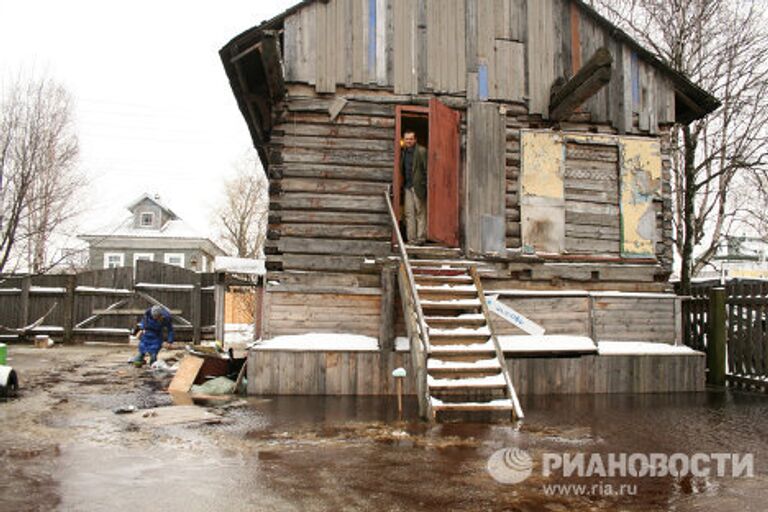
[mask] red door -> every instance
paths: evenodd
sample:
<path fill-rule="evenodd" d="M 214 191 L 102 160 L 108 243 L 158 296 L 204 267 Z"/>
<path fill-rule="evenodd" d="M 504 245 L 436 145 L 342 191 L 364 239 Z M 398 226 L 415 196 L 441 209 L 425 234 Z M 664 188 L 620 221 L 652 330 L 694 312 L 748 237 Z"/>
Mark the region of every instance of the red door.
<path fill-rule="evenodd" d="M 449 247 L 459 247 L 459 172 L 460 150 L 459 129 L 460 117 L 459 113 L 442 104 L 438 99 L 432 98 L 429 104 L 428 186 L 427 238 L 432 241 L 439 242 Z"/>

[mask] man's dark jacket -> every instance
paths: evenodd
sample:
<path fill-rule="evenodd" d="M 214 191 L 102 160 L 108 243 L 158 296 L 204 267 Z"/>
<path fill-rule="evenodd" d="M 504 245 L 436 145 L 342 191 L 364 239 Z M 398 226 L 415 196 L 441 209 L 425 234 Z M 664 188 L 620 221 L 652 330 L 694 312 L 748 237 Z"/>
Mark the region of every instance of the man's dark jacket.
<path fill-rule="evenodd" d="M 417 143 L 414 150 L 413 160 L 412 183 L 416 196 L 423 200 L 427 197 L 427 149 Z M 405 171 L 404 167 L 405 157 L 404 159 L 405 147 L 401 152 L 401 170 L 403 178 L 403 182 L 405 182 Z"/>

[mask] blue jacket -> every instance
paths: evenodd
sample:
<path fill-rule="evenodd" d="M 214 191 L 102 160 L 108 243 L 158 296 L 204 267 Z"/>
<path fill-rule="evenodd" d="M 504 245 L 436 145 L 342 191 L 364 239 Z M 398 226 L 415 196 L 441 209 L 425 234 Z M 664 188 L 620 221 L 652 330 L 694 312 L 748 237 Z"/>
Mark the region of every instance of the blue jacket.
<path fill-rule="evenodd" d="M 157 353 L 161 348 L 163 341 L 163 328 L 166 328 L 168 333 L 168 343 L 174 342 L 174 332 L 170 314 L 163 308 L 163 317 L 161 321 L 155 320 L 151 315 L 151 307 L 145 311 L 139 326 L 144 331 L 139 344 L 139 351 L 142 353 Z"/>

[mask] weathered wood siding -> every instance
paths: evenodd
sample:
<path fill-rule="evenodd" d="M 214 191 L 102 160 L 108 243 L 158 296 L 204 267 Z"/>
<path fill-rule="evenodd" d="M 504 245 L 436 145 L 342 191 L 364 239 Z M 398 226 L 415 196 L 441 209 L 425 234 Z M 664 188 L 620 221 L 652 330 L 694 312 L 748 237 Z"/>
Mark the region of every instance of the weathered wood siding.
<path fill-rule="evenodd" d="M 565 293 L 561 296 L 554 295 L 545 297 L 505 295 L 502 291 L 500 301 L 519 313 L 543 327 L 548 335 L 568 335 L 592 337 L 595 341 L 638 341 L 667 343 L 674 344 L 680 336 L 676 315 L 675 295 L 620 295 L 578 292 Z M 494 314 L 492 318 L 494 327 L 498 334 L 520 335 L 525 333 L 500 317 Z"/>
<path fill-rule="evenodd" d="M 265 339 L 281 335 L 303 334 L 313 332 L 348 333 L 365 335 L 377 338 L 379 333 L 381 297 L 375 290 L 369 290 L 370 294 L 355 294 L 333 293 L 333 289 L 325 290 L 321 293 L 282 291 L 279 286 L 268 291 L 265 303 L 265 314 L 268 320 L 265 326 Z M 290 285 L 282 285 L 283 289 Z"/>
<path fill-rule="evenodd" d="M 578 297 L 546 298 L 524 298 L 502 297 L 501 302 L 543 327 L 548 335 L 557 335 L 590 336 L 589 298 L 585 296 Z M 522 335 L 526 333 L 498 316 L 492 313 L 493 327 L 498 335 Z"/>
<path fill-rule="evenodd" d="M 565 212 L 566 232 L 565 247 L 568 252 L 576 254 L 601 253 L 615 255 L 620 254 L 619 174 L 618 149 L 617 145 L 584 144 L 573 142 L 567 142 L 565 164 Z"/>
<path fill-rule="evenodd" d="M 658 393 L 703 391 L 705 387 L 705 375 L 706 363 L 704 353 L 693 355 L 640 355 L 590 356 L 555 358 L 506 358 L 512 381 L 518 395 L 572 394 L 591 393 Z"/>
<path fill-rule="evenodd" d="M 467 248 L 478 253 L 489 252 L 503 253 L 506 246 L 506 218 L 505 214 L 506 170 L 505 162 L 506 148 L 505 120 L 499 112 L 498 104 L 485 102 L 474 102 L 469 106 L 467 128 L 467 146 L 466 153 L 464 210 L 466 215 L 464 227 Z"/>
<path fill-rule="evenodd" d="M 660 126 L 672 123 L 675 113 L 673 86 L 668 78 L 626 44 L 614 38 L 607 27 L 569 0 L 332 0 L 309 4 L 286 18 L 284 24 L 284 61 L 286 81 L 312 84 L 318 93 L 333 93 L 338 85 L 388 88 L 398 94 L 444 93 L 474 99 L 527 103 L 530 113 L 547 119 L 551 85 L 557 77 L 569 78 L 601 47 L 607 47 L 615 60 L 611 83 L 586 102 L 576 114 L 597 123 L 608 124 L 620 133 L 657 133 Z"/>
<path fill-rule="evenodd" d="M 549 358 L 506 358 L 515 390 L 521 396 L 559 394 L 604 393 L 658 393 L 704 391 L 705 385 L 705 355 L 701 353 L 693 355 L 652 355 L 592 356 Z M 406 369 L 408 377 L 404 379 L 404 394 L 415 395 L 415 382 L 408 352 L 385 352 L 277 351 L 255 350 L 248 354 L 248 395 L 395 395 L 396 385 L 390 372 L 399 366 Z"/>
<path fill-rule="evenodd" d="M 674 299 L 660 298 L 640 298 L 596 297 L 594 305 L 595 336 L 597 340 L 624 341 L 644 341 L 674 343 L 676 336 L 676 321 Z"/>
<path fill-rule="evenodd" d="M 415 394 L 415 380 L 411 376 L 415 374 L 410 363 L 410 354 L 406 352 L 291 351 L 251 350 L 248 359 L 248 394 L 253 395 L 396 395 L 396 384 L 391 374 L 392 370 L 399 367 L 405 368 L 409 377 L 403 380 L 405 394 Z"/>

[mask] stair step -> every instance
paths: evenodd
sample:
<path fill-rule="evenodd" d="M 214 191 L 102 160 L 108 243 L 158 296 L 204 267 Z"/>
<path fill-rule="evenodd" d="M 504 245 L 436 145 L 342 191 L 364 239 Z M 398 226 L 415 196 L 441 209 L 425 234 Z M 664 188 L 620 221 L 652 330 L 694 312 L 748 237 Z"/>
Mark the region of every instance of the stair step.
<path fill-rule="evenodd" d="M 453 345 L 465 345 L 482 344 L 490 339 L 490 335 L 453 335 L 449 336 L 439 335 L 430 335 L 430 344 L 436 347 L 438 346 Z"/>
<path fill-rule="evenodd" d="M 438 337 L 447 339 L 453 337 L 461 338 L 469 336 L 476 336 L 486 338 L 491 336 L 491 332 L 487 325 L 483 325 L 475 328 L 471 328 L 461 327 L 445 329 L 430 327 L 428 330 L 430 337 Z"/>
<path fill-rule="evenodd" d="M 495 356 L 496 354 L 495 348 L 492 342 L 489 340 L 484 343 L 458 344 L 448 344 L 434 345 L 430 344 L 429 351 L 430 355 L 435 356 L 443 356 L 447 355 L 454 356 L 480 356 L 487 358 Z"/>
<path fill-rule="evenodd" d="M 421 293 L 427 292 L 428 293 L 435 293 L 440 294 L 444 293 L 449 294 L 470 295 L 475 296 L 477 295 L 477 288 L 472 284 L 450 284 L 432 285 L 434 284 L 426 285 L 417 283 L 416 286 L 417 290 Z"/>
<path fill-rule="evenodd" d="M 483 389 L 506 388 L 507 384 L 503 374 L 499 373 L 498 374 L 489 376 L 461 378 L 457 379 L 437 378 L 430 375 L 427 376 L 427 384 L 429 389 Z"/>
<path fill-rule="evenodd" d="M 444 411 L 448 410 L 459 411 L 488 411 L 501 410 L 505 411 L 512 410 L 514 406 L 511 400 L 507 398 L 501 399 L 497 399 L 486 402 L 446 402 L 434 397 L 429 397 L 433 411 Z"/>
<path fill-rule="evenodd" d="M 416 267 L 412 266 L 414 280 L 419 276 L 431 276 L 460 277 L 468 275 L 467 270 L 463 268 L 449 267 L 444 268 L 440 267 Z"/>
<path fill-rule="evenodd" d="M 440 299 L 428 299 L 420 300 L 421 306 L 424 308 L 450 309 L 471 308 L 479 308 L 481 305 L 479 299 L 475 298 L 442 298 Z"/>
<path fill-rule="evenodd" d="M 416 259 L 421 258 L 439 259 L 454 258 L 461 258 L 463 255 L 461 248 L 451 248 L 439 246 L 422 245 L 420 246 L 406 244 L 405 247 L 406 251 L 410 258 Z"/>
<path fill-rule="evenodd" d="M 476 319 L 462 319 L 458 318 L 454 319 L 450 317 L 425 317 L 425 320 L 429 328 L 447 329 L 456 328 L 464 328 L 471 329 L 481 327 L 486 325 L 486 322 L 484 318 Z"/>
<path fill-rule="evenodd" d="M 438 268 L 443 267 L 451 267 L 467 269 L 471 266 L 477 265 L 477 262 L 461 259 L 415 259 L 411 260 L 411 266 L 428 267 L 434 267 Z"/>
<path fill-rule="evenodd" d="M 470 275 L 446 275 L 414 274 L 414 277 L 417 284 L 422 283 L 432 283 L 465 284 L 470 284 L 474 282 Z"/>
<path fill-rule="evenodd" d="M 464 371 L 468 372 L 475 371 L 501 370 L 500 362 L 496 358 L 488 359 L 481 359 L 472 362 L 460 361 L 450 361 L 434 358 L 429 358 L 427 362 L 427 367 L 430 372 L 437 371 Z"/>
<path fill-rule="evenodd" d="M 429 358 L 427 361 L 427 370 L 429 374 L 436 378 L 447 379 L 460 379 L 466 377 L 472 377 L 496 375 L 501 372 L 501 366 L 497 359 L 478 359 L 474 361 L 446 361 L 439 359 Z"/>

